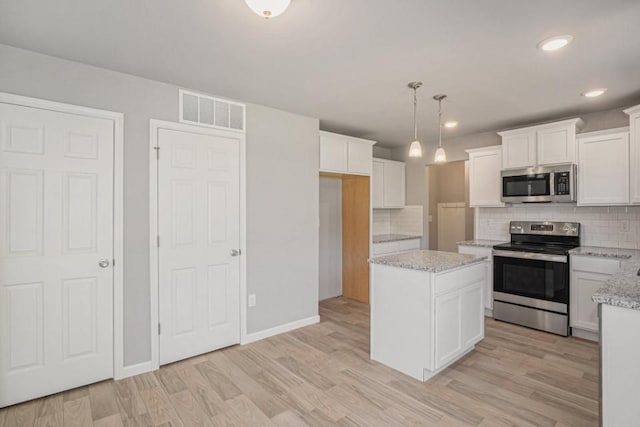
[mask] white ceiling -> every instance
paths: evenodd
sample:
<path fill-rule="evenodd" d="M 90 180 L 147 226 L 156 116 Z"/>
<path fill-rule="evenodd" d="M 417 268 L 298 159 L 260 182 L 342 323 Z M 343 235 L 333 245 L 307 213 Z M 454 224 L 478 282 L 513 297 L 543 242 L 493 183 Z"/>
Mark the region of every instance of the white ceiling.
<path fill-rule="evenodd" d="M 425 82 L 419 93 L 419 122 L 422 141 L 437 136 L 437 103 L 430 98 L 438 92 L 450 95 L 444 105 L 445 117 L 461 121 L 458 129 L 446 131 L 446 135 L 456 136 L 553 118 L 628 105 L 640 99 L 640 0 L 292 0 L 291 8 L 279 17 L 266 21 L 253 13 L 241 0 L 0 0 L 0 42 L 18 47 L 220 95 L 320 118 L 322 128 L 376 140 L 386 145 L 408 144 L 412 136 L 412 92 L 405 85 L 414 79 Z M 574 35 L 574 42 L 562 51 L 546 54 L 536 49 L 536 44 L 546 37 L 566 33 Z M 578 94 L 593 87 L 608 87 L 608 92 L 598 99 L 586 99 Z"/>

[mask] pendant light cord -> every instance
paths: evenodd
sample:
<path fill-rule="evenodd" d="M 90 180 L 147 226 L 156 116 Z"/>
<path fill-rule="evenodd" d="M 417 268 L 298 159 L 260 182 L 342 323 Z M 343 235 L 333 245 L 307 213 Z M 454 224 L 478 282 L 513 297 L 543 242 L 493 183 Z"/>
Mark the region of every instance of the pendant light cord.
<path fill-rule="evenodd" d="M 417 139 L 417 117 L 416 119 L 417 111 L 417 89 L 418 88 L 414 87 L 414 141 L 418 140 Z"/>
<path fill-rule="evenodd" d="M 442 127 L 441 118 L 442 114 L 441 111 L 441 107 L 442 99 L 441 99 L 437 102 L 439 102 L 439 147 L 442 147 Z"/>

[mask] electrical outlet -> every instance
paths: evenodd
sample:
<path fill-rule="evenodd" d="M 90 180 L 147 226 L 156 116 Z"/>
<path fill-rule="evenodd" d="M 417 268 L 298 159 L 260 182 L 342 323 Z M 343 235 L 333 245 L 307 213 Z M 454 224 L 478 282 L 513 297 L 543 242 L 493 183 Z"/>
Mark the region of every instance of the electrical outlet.
<path fill-rule="evenodd" d="M 630 225 L 628 220 L 621 220 L 619 223 L 619 231 L 622 232 L 629 232 L 630 230 Z"/>
<path fill-rule="evenodd" d="M 250 307 L 254 307 L 256 304 L 256 295 L 254 294 L 250 294 L 248 297 L 248 306 Z"/>

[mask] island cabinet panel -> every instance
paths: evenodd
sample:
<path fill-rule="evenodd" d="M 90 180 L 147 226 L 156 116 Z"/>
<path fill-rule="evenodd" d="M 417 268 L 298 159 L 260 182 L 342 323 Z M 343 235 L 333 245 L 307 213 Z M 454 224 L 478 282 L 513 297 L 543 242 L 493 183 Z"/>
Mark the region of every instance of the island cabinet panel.
<path fill-rule="evenodd" d="M 371 264 L 371 358 L 421 381 L 427 380 L 471 350 L 484 336 L 484 317 L 483 288 L 486 278 L 485 262 L 480 259 L 471 264 L 448 268 L 438 266 L 437 271 L 398 267 L 375 263 Z"/>

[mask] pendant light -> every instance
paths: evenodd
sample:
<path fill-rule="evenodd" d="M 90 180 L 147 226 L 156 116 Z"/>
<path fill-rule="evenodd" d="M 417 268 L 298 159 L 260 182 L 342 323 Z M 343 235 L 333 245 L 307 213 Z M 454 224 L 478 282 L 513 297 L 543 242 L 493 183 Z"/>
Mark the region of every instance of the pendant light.
<path fill-rule="evenodd" d="M 417 89 L 421 87 L 423 83 L 419 81 L 415 81 L 408 84 L 409 88 L 413 89 L 414 93 L 414 114 L 413 118 L 414 124 L 414 139 L 410 146 L 409 153 L 409 157 L 422 157 L 422 147 L 420 141 L 418 140 L 417 123 Z"/>
<path fill-rule="evenodd" d="M 442 146 L 442 111 L 441 109 L 442 101 L 448 96 L 444 94 L 438 94 L 433 97 L 434 100 L 438 101 L 438 110 L 439 132 L 439 144 L 434 157 L 434 163 L 443 163 L 447 162 L 445 150 Z"/>
<path fill-rule="evenodd" d="M 267 19 L 278 16 L 283 13 L 288 7 L 291 1 L 292 0 L 245 0 L 245 2 L 249 8 L 250 8 L 257 14 Z"/>

